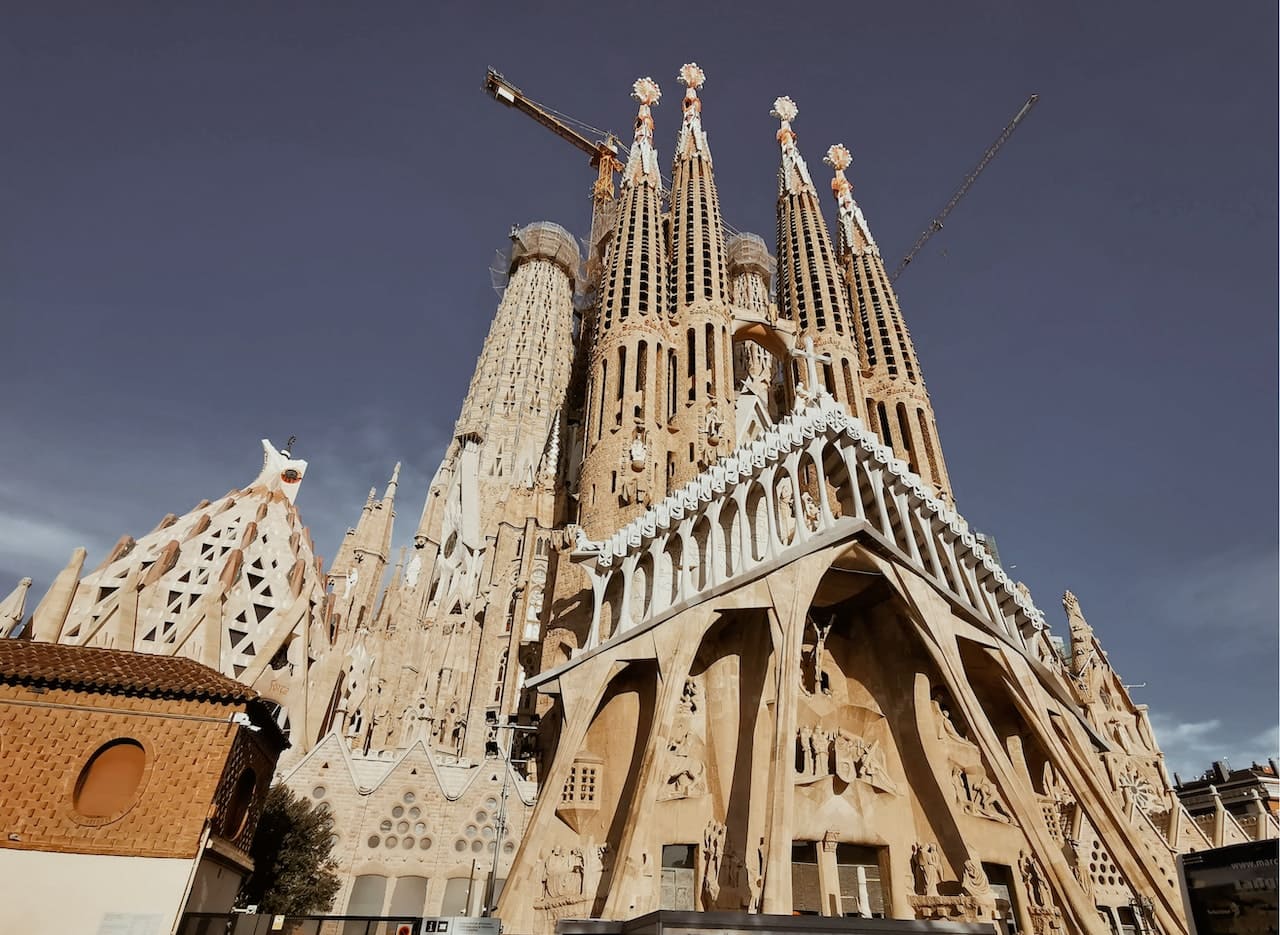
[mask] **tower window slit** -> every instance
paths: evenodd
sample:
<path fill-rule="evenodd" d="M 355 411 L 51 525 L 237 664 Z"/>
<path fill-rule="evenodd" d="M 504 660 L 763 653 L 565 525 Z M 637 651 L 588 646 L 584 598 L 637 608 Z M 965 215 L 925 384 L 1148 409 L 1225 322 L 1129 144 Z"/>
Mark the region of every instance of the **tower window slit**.
<path fill-rule="evenodd" d="M 706 366 L 711 375 L 713 382 L 715 378 L 716 365 L 714 349 L 715 345 L 715 326 L 708 323 L 705 327 L 705 346 L 704 351 L 706 358 Z"/>
<path fill-rule="evenodd" d="M 607 359 L 602 361 L 599 397 L 600 405 L 597 413 L 596 440 L 603 438 L 604 411 L 607 398 L 608 375 L 607 368 Z"/>
<path fill-rule="evenodd" d="M 689 402 L 696 399 L 696 330 L 690 327 L 687 331 L 687 372 L 688 382 L 687 393 Z"/>
<path fill-rule="evenodd" d="M 930 473 L 930 480 L 937 484 L 941 483 L 932 435 L 924 409 L 917 408 L 917 419 Z"/>
<path fill-rule="evenodd" d="M 896 406 L 901 438 L 902 451 L 912 471 L 920 473 L 916 461 L 910 426 L 906 407 L 904 403 L 900 402 Z"/>

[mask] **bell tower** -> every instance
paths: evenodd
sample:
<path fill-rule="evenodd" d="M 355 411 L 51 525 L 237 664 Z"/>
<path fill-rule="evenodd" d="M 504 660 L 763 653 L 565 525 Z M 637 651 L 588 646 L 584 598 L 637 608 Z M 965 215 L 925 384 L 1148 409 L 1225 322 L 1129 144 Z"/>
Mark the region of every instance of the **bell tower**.
<path fill-rule="evenodd" d="M 675 331 L 678 372 L 671 374 L 673 405 L 669 420 L 672 437 L 668 463 L 669 487 L 679 486 L 711 465 L 722 454 L 734 448 L 734 390 L 730 302 L 725 241 L 710 149 L 701 121 L 702 103 L 697 93 L 705 81 L 705 72 L 692 62 L 683 66 L 678 79 L 687 88 L 683 102 L 683 118 L 673 163 L 671 221 L 672 317 Z"/>
<path fill-rule="evenodd" d="M 622 178 L 615 231 L 605 266 L 589 364 L 583 435 L 583 460 L 579 484 L 579 520 L 593 536 L 617 527 L 667 493 L 667 431 L 668 414 L 673 411 L 668 379 L 677 359 L 667 315 L 668 254 L 662 207 L 662 182 L 654 147 L 651 108 L 659 103 L 660 89 L 650 77 L 635 81 L 632 96 L 639 102 L 634 141 Z"/>
<path fill-rule="evenodd" d="M 824 161 L 836 171 L 831 185 L 838 209 L 837 256 L 843 288 L 847 291 L 849 306 L 858 313 L 866 360 L 863 383 L 867 424 L 921 477 L 946 499 L 952 496 L 933 411 L 911 336 L 906 326 L 877 245 L 852 194 L 853 186 L 844 174 L 853 160 L 848 148 L 840 144 L 830 147 Z"/>
<path fill-rule="evenodd" d="M 860 384 L 862 357 L 846 291 L 840 282 L 835 257 L 814 186 L 806 164 L 796 146 L 796 135 L 791 125 L 799 110 L 789 96 L 776 99 L 771 114 L 782 122 L 777 135 L 781 150 L 777 211 L 777 288 L 779 315 L 795 322 L 798 338 L 811 337 L 817 354 L 828 358 L 820 364 L 819 375 L 825 389 L 855 415 L 865 419 L 865 403 Z M 803 378 L 795 360 L 789 369 L 792 390 Z"/>

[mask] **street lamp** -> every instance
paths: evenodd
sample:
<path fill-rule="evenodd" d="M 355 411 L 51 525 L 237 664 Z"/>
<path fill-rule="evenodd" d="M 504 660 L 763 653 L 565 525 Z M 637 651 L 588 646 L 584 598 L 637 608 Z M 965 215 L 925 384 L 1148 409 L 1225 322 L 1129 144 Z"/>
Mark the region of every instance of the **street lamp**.
<path fill-rule="evenodd" d="M 504 749 L 504 768 L 498 815 L 496 821 L 493 863 L 486 885 L 481 916 L 490 917 L 495 909 L 495 893 L 498 867 L 507 821 L 507 802 L 512 762 L 511 753 L 514 737 L 509 736 Z M 508 723 L 494 725 L 494 731 L 506 730 L 514 732 L 531 733 L 538 731 L 537 725 L 521 725 Z"/>

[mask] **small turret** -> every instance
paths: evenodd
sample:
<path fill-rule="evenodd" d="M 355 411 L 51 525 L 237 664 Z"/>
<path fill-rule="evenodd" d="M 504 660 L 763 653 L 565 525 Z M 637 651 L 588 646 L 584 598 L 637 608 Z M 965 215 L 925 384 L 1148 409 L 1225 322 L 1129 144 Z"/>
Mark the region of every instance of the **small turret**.
<path fill-rule="evenodd" d="M 345 626 L 352 629 L 368 623 L 371 619 L 388 562 L 395 515 L 395 501 L 401 464 L 396 463 L 382 499 L 376 497 L 376 488 L 371 488 L 356 526 L 348 531 L 330 567 L 327 577 L 329 587 L 335 596 L 333 609 Z"/>

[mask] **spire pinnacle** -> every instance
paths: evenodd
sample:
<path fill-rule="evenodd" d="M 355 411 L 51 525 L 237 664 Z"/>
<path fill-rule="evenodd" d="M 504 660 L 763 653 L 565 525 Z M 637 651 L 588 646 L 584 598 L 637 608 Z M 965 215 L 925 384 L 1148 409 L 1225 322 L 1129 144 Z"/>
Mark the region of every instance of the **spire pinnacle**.
<path fill-rule="evenodd" d="M 399 475 L 401 468 L 401 462 L 396 462 L 389 482 L 384 495 L 384 500 L 393 500 L 397 492 Z"/>
<path fill-rule="evenodd" d="M 863 251 L 863 242 L 866 250 L 878 255 L 879 251 L 863 215 L 852 195 L 853 186 L 844 173 L 854 160 L 847 147 L 840 143 L 829 147 L 823 161 L 836 171 L 831 184 L 832 191 L 837 201 L 838 215 L 838 251 L 851 250 L 860 255 Z M 855 230 L 860 235 L 861 244 L 855 234 Z"/>
<path fill-rule="evenodd" d="M 788 96 L 781 96 L 775 100 L 771 115 L 780 120 L 781 125 L 776 137 L 781 147 L 782 163 L 779 172 L 779 194 L 798 194 L 806 189 L 813 191 L 814 187 L 806 165 L 796 146 L 796 135 L 790 124 L 798 114 L 798 109 L 794 101 Z"/>
<path fill-rule="evenodd" d="M 635 127 L 634 143 L 623 173 L 623 186 L 631 186 L 642 180 L 661 186 L 661 178 L 653 145 L 653 124 L 651 108 L 657 105 L 661 96 L 660 88 L 652 78 L 645 77 L 636 80 L 633 85 L 632 96 L 639 104 Z"/>
<path fill-rule="evenodd" d="M 679 70 L 678 79 L 687 89 L 682 103 L 683 113 L 683 121 L 676 151 L 676 158 L 691 155 L 696 152 L 701 154 L 710 162 L 710 153 L 706 135 L 702 128 L 700 120 L 701 104 L 697 92 L 705 82 L 705 72 L 695 63 L 687 63 Z"/>

